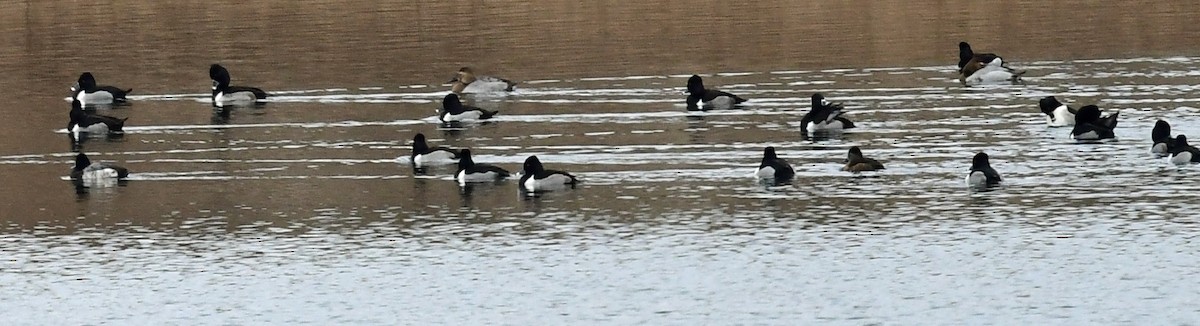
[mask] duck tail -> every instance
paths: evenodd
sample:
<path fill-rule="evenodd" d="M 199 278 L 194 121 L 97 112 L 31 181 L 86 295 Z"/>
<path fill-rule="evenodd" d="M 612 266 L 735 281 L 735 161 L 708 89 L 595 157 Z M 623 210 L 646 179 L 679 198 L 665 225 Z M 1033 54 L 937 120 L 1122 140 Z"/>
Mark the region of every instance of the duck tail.
<path fill-rule="evenodd" d="M 498 114 L 498 111 L 482 110 L 482 116 L 481 114 L 480 119 L 488 119 Z"/>

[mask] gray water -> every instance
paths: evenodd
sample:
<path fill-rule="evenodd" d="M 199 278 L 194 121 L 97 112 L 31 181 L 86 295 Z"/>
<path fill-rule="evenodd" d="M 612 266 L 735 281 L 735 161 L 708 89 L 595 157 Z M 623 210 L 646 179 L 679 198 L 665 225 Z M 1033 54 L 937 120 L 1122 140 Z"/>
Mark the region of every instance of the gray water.
<path fill-rule="evenodd" d="M 707 57 L 666 61 L 654 55 L 561 70 L 564 62 L 592 63 L 621 52 L 611 40 L 590 40 L 547 53 L 555 36 L 526 33 L 491 41 L 479 27 L 474 34 L 412 25 L 437 24 L 466 10 L 441 4 L 397 13 L 353 3 L 327 17 L 318 5 L 288 14 L 254 6 L 282 29 L 327 26 L 343 48 L 313 50 L 285 32 L 270 43 L 247 46 L 228 35 L 214 45 L 180 36 L 197 33 L 171 19 L 234 35 L 262 22 L 194 14 L 190 9 L 138 18 L 164 28 L 140 31 L 142 36 L 175 35 L 115 66 L 85 55 L 44 55 L 76 52 L 58 20 L 92 16 L 82 10 L 53 15 L 55 4 L 27 5 L 23 21 L 4 26 L 30 35 L 4 68 L 3 86 L 24 95 L 3 112 L 30 120 L 3 131 L 0 245 L 0 305 L 7 324 L 1190 324 L 1200 319 L 1196 303 L 1197 166 L 1177 167 L 1149 154 L 1149 132 L 1156 119 L 1169 120 L 1177 133 L 1196 134 L 1200 53 L 1173 45 L 1129 43 L 1138 33 L 1110 36 L 1123 47 L 1083 46 L 1087 59 L 1032 44 L 992 49 L 1027 73 L 1024 84 L 964 88 L 954 76 L 955 38 L 905 53 L 922 34 L 899 40 L 875 25 L 857 33 L 900 54 L 863 60 L 826 50 L 801 63 L 777 62 L 772 51 L 754 50 L 755 56 L 721 55 L 720 63 L 704 66 Z M 95 160 L 118 163 L 134 171 L 128 182 L 77 189 L 67 178 L 75 148 L 65 133 L 66 89 L 81 70 L 94 70 L 100 83 L 136 88 L 130 105 L 98 109 L 99 113 L 130 118 L 125 137 L 89 139 L 78 146 Z M 452 178 L 453 165 L 418 171 L 406 162 L 410 140 L 419 131 L 437 145 L 472 149 L 477 160 L 517 171 L 527 155 L 537 155 L 548 167 L 572 172 L 583 181 L 577 188 L 529 196 L 519 193 L 515 180 L 461 188 Z M 482 70 L 522 81 L 511 95 L 466 97 L 469 103 L 501 112 L 493 122 L 456 128 L 440 127 L 433 112 L 450 87 L 441 83 L 469 59 L 435 60 L 455 44 L 434 41 L 455 36 L 477 40 L 471 46 L 520 55 L 483 59 Z M 1047 95 L 1121 114 L 1115 143 L 1076 144 L 1066 128 L 1047 128 L 1036 101 Z M 277 95 L 261 108 L 235 108 L 227 118 L 210 109 L 204 72 L 211 62 L 225 63 L 237 84 L 260 85 Z M 802 140 L 798 123 L 815 91 L 843 104 L 859 128 L 827 139 Z M 682 95 L 686 78 L 697 72 L 708 85 L 753 99 L 742 109 L 688 112 Z M 774 146 L 798 171 L 792 184 L 766 187 L 751 178 L 764 146 Z M 590 28 L 563 23 L 604 13 L 622 19 L 594 28 L 623 36 L 640 26 L 627 10 L 590 7 L 552 19 L 561 33 Z M 991 192 L 971 192 L 963 184 L 971 157 L 984 150 L 1006 182 Z M 752 41 L 773 41 L 759 29 L 781 19 L 743 16 L 750 28 L 723 21 L 689 35 L 741 35 Z M 881 172 L 857 174 L 838 171 L 851 145 L 888 166 Z M 416 40 L 379 37 L 368 17 L 413 17 L 399 24 L 417 32 Z M 549 9 L 471 5 L 473 22 L 500 15 L 541 17 Z M 1153 9 L 1140 15 L 1167 24 L 1197 14 Z M 1188 30 L 1141 26 L 1145 39 L 1165 38 Z M 87 18 L 74 29 L 99 34 L 109 23 Z M 783 8 L 821 15 L 856 15 L 838 8 Z M 813 33 L 837 35 L 837 19 L 829 19 Z M 96 53 L 111 57 L 135 50 L 100 46 Z M 924 18 L 922 26 L 956 25 L 959 20 Z M 679 45 L 667 32 L 643 37 Z M 648 13 L 661 21 L 687 11 Z M 1031 38 L 1056 39 L 1061 34 L 1033 31 Z M 0 7 L 8 16 L 21 16 L 11 3 Z M 1113 6 L 1097 15 L 1118 15 L 1123 8 Z M 922 15 L 912 8 L 890 17 Z M 496 26 L 524 32 L 526 24 Z M 1067 36 L 1092 34 L 1062 27 Z M 372 61 L 396 70 L 363 67 Z M 532 48 L 504 51 L 511 43 Z M 777 27 L 797 33 L 806 26 Z"/>

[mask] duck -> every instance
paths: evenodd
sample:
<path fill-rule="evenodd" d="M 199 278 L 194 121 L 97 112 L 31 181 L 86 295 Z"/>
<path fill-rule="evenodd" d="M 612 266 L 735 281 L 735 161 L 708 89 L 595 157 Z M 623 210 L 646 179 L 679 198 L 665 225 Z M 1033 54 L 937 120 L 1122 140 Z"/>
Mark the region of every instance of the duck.
<path fill-rule="evenodd" d="M 455 122 L 466 122 L 489 119 L 496 115 L 498 111 L 485 110 L 477 107 L 463 105 L 458 94 L 454 93 L 448 93 L 443 100 L 442 108 L 439 112 L 439 120 L 444 123 Z"/>
<path fill-rule="evenodd" d="M 982 61 L 978 63 L 982 66 L 978 69 L 968 74 L 966 68 L 960 76 L 960 81 L 965 85 L 975 85 L 1005 83 L 1019 83 L 1025 71 L 1015 71 L 1005 66 L 1002 58 L 997 56 L 988 61 Z"/>
<path fill-rule="evenodd" d="M 886 168 L 880 162 L 874 159 L 864 157 L 859 147 L 854 146 L 849 149 L 847 163 L 842 169 L 843 171 L 856 172 L 881 170 Z"/>
<path fill-rule="evenodd" d="M 1101 118 L 1100 109 L 1095 105 L 1087 105 L 1079 109 L 1075 117 L 1076 123 L 1071 133 L 1073 138 L 1080 141 L 1094 141 L 1115 138 L 1114 130 L 1120 112 L 1116 112 L 1106 117 Z"/>
<path fill-rule="evenodd" d="M 426 137 L 422 133 L 418 133 L 413 137 L 412 152 L 410 156 L 410 162 L 417 166 L 436 164 L 445 164 L 459 162 L 460 151 L 441 146 L 435 147 L 429 147 L 426 142 Z"/>
<path fill-rule="evenodd" d="M 89 134 L 93 135 L 106 134 L 122 134 L 124 124 L 128 118 L 119 119 L 111 116 L 89 113 L 83 110 L 83 103 L 79 100 L 75 98 L 72 102 L 72 107 L 69 113 L 69 121 L 66 130 L 74 135 L 78 139 L 81 134 Z"/>
<path fill-rule="evenodd" d="M 108 179 L 124 179 L 128 177 L 129 172 L 126 168 L 114 165 L 101 163 L 93 164 L 85 153 L 79 152 L 75 158 L 75 164 L 70 175 L 71 179 L 76 180 L 85 180 L 90 181 Z"/>
<path fill-rule="evenodd" d="M 561 171 L 545 169 L 536 155 L 528 157 L 523 164 L 523 168 L 522 175 L 519 182 L 520 190 L 528 192 L 536 192 L 561 189 L 574 186 L 578 182 L 577 178 L 569 173 Z"/>
<path fill-rule="evenodd" d="M 998 172 L 990 166 L 988 154 L 980 152 L 973 157 L 971 169 L 966 178 L 966 183 L 969 188 L 977 189 L 981 189 L 993 186 L 998 185 L 1002 180 Z"/>
<path fill-rule="evenodd" d="M 70 88 L 74 99 L 86 104 L 110 104 L 127 101 L 126 97 L 128 93 L 132 92 L 132 88 L 128 89 L 121 89 L 117 87 L 105 85 L 98 85 L 92 73 L 88 72 L 83 72 L 78 78 L 76 83 Z"/>
<path fill-rule="evenodd" d="M 712 109 L 729 109 L 748 100 L 727 92 L 711 89 L 705 89 L 701 76 L 693 75 L 687 80 L 687 93 L 688 91 L 687 104 L 688 110 L 700 110 L 702 101 L 704 107 Z"/>
<path fill-rule="evenodd" d="M 963 76 L 970 76 L 976 71 L 983 67 L 984 63 L 990 62 L 999 56 L 993 53 L 975 53 L 967 42 L 964 41 L 959 43 L 959 55 L 960 59 L 958 63 L 959 73 Z"/>
<path fill-rule="evenodd" d="M 1159 157 L 1165 157 L 1170 155 L 1176 146 L 1175 139 L 1170 136 L 1171 128 L 1169 123 L 1160 119 L 1156 123 L 1152 131 L 1151 137 L 1153 144 L 1151 148 L 1151 153 Z"/>
<path fill-rule="evenodd" d="M 1200 163 L 1200 150 L 1195 147 L 1188 144 L 1187 141 L 1186 135 L 1180 134 L 1175 137 L 1175 145 L 1171 152 L 1171 156 L 1169 160 L 1171 163 L 1180 166 L 1192 163 Z"/>
<path fill-rule="evenodd" d="M 821 93 L 816 93 L 811 96 L 812 109 L 808 113 L 804 115 L 801 121 L 801 130 L 803 134 L 807 135 L 810 131 L 814 132 L 823 131 L 837 131 L 856 127 L 854 123 L 842 116 L 844 112 L 844 107 L 839 103 L 831 103 L 825 100 L 825 97 Z"/>
<path fill-rule="evenodd" d="M 256 103 L 260 100 L 266 99 L 269 95 L 261 89 L 256 87 L 230 86 L 231 77 L 226 68 L 218 64 L 212 64 L 209 71 L 210 77 L 213 81 L 212 94 L 212 102 L 214 106 L 221 107 L 227 105 L 247 105 Z"/>
<path fill-rule="evenodd" d="M 493 165 L 485 164 L 477 164 L 472 160 L 470 149 L 462 149 L 460 153 L 456 178 L 460 184 L 464 184 L 478 182 L 489 182 L 498 181 L 508 177 L 512 174 L 504 169 Z"/>
<path fill-rule="evenodd" d="M 476 75 L 470 67 L 462 67 L 451 81 L 453 93 L 489 93 L 512 92 L 518 83 L 510 80 L 496 77 Z"/>
<path fill-rule="evenodd" d="M 787 161 L 777 156 L 775 148 L 772 146 L 764 147 L 762 160 L 755 174 L 758 179 L 763 180 L 774 180 L 777 184 L 791 180 L 794 176 L 794 170 Z"/>
<path fill-rule="evenodd" d="M 1047 124 L 1051 127 L 1056 127 L 1075 126 L 1075 116 L 1078 111 L 1062 103 L 1054 96 L 1048 96 L 1039 100 L 1039 106 L 1042 112 L 1047 115 Z"/>

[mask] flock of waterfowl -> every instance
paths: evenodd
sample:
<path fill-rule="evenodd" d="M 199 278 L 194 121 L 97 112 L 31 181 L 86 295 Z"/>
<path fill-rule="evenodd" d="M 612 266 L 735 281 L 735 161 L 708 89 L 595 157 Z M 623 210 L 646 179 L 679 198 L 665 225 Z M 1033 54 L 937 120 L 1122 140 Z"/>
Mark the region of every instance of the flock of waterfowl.
<path fill-rule="evenodd" d="M 70 119 L 67 129 L 75 140 L 90 136 L 120 134 L 126 120 L 85 110 L 89 105 L 125 102 L 130 89 L 98 85 L 93 75 L 85 71 L 72 88 Z M 517 83 L 505 79 L 477 75 L 469 68 L 463 67 L 451 81 L 451 92 L 444 97 L 437 118 L 443 124 L 466 123 L 487 120 L 499 112 L 464 105 L 459 96 L 465 93 L 511 92 Z M 1113 139 L 1119 111 L 1105 116 L 1096 105 L 1087 105 L 1077 109 L 1069 107 L 1052 95 L 1039 100 L 1039 108 L 1047 117 L 1047 124 L 1052 127 L 1072 127 L 1071 136 L 1078 141 L 1091 142 Z M 512 176 L 508 170 L 492 165 L 474 162 L 469 149 L 452 149 L 440 146 L 432 147 L 427 143 L 424 135 L 418 133 L 413 138 L 409 162 L 417 166 L 444 164 L 457 164 L 455 178 L 459 183 L 492 182 Z M 1001 56 L 990 53 L 975 53 L 967 42 L 960 42 L 959 49 L 958 76 L 964 86 L 994 83 L 1019 83 L 1024 72 L 1010 68 Z M 836 132 L 856 127 L 839 103 L 830 103 L 821 93 L 811 95 L 811 108 L 801 119 L 801 131 L 805 138 L 812 134 Z M 212 64 L 209 71 L 213 83 L 211 100 L 214 107 L 224 110 L 230 107 L 260 104 L 270 94 L 256 87 L 232 86 L 229 72 L 222 65 Z M 524 161 L 519 186 L 520 190 L 535 192 L 575 186 L 579 179 L 569 173 L 545 168 L 536 156 L 530 156 Z M 1185 135 L 1170 136 L 1170 125 L 1166 121 L 1158 120 L 1152 132 L 1152 153 L 1161 156 L 1170 156 L 1172 163 L 1181 165 L 1200 161 L 1200 150 L 1188 144 Z M 687 80 L 687 110 L 734 109 L 748 100 L 728 92 L 707 88 L 699 75 L 693 75 Z M 71 178 L 80 181 L 108 180 L 126 178 L 129 173 L 126 169 L 110 164 L 94 163 L 79 149 Z M 766 147 L 755 177 L 778 184 L 788 182 L 796 175 L 791 166 L 777 154 L 774 147 Z M 980 152 L 974 156 L 966 180 L 968 188 L 984 189 L 1000 184 L 1002 179 L 997 171 L 990 166 L 988 154 Z M 860 147 L 850 147 L 842 170 L 855 173 L 885 169 L 879 161 L 864 156 Z"/>

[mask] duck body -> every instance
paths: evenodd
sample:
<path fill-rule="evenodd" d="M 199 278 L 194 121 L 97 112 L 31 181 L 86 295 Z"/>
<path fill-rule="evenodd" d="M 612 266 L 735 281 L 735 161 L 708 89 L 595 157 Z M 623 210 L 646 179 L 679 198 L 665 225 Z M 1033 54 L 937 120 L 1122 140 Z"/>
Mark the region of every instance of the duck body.
<path fill-rule="evenodd" d="M 688 95 L 686 101 L 689 110 L 715 109 L 731 109 L 748 100 L 727 92 L 718 90 L 705 88 L 701 77 L 695 74 L 689 78 L 687 85 L 687 89 Z"/>
<path fill-rule="evenodd" d="M 519 185 L 523 191 L 530 192 L 536 192 L 558 190 L 573 187 L 578 181 L 576 177 L 566 172 L 555 170 L 545 169 L 539 159 L 535 156 L 531 156 L 526 159 L 523 165 L 522 175 L 519 181 Z"/>
<path fill-rule="evenodd" d="M 72 95 L 72 99 L 79 101 L 84 105 L 100 104 L 100 105 L 117 103 L 127 101 L 127 95 L 133 89 L 122 89 L 114 86 L 102 85 L 98 85 L 93 75 L 89 72 L 84 72 L 79 77 L 76 84 L 71 87 Z"/>
<path fill-rule="evenodd" d="M 824 96 L 820 93 L 812 94 L 811 101 L 812 109 L 801 118 L 801 129 L 802 133 L 807 134 L 810 132 L 831 131 L 839 131 L 855 127 L 854 123 L 847 118 L 843 117 L 844 111 L 844 107 L 839 103 L 831 103 L 825 100 Z"/>
<path fill-rule="evenodd" d="M 221 107 L 228 105 L 249 105 L 258 103 L 258 101 L 265 99 L 270 95 L 258 87 L 234 86 L 230 85 L 231 79 L 229 71 L 219 64 L 212 64 L 210 67 L 210 77 L 213 81 L 212 94 L 212 102 L 214 106 Z"/>
<path fill-rule="evenodd" d="M 439 115 L 439 120 L 444 123 L 455 122 L 471 122 L 490 119 L 498 113 L 498 111 L 485 110 L 477 107 L 469 106 L 462 104 L 459 96 L 455 93 L 450 93 L 445 96 L 443 101 L 442 108 L 438 111 Z"/>

